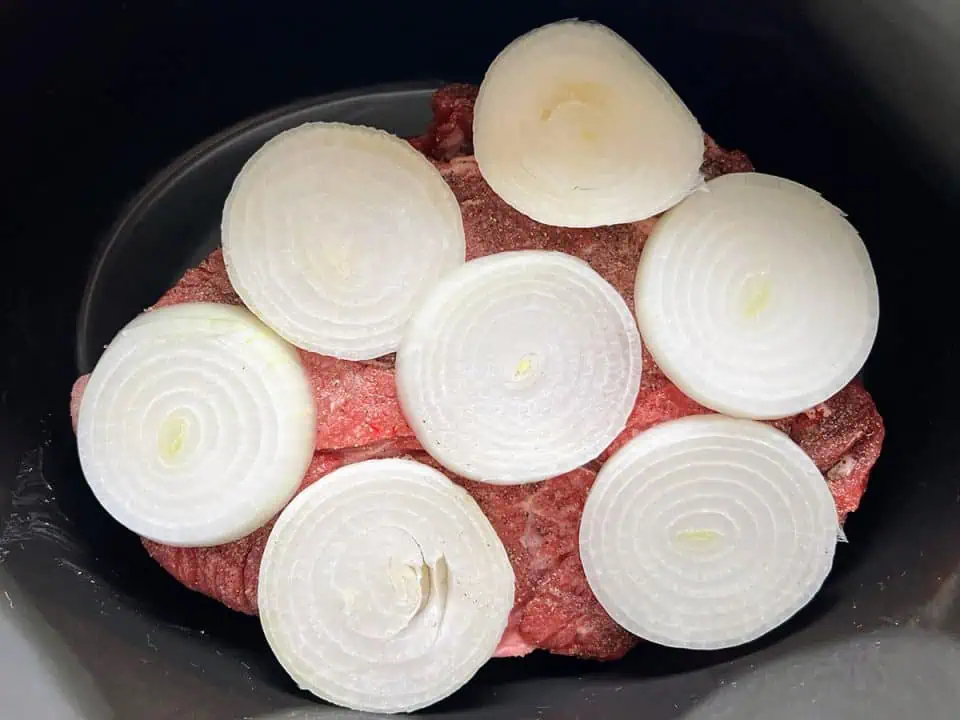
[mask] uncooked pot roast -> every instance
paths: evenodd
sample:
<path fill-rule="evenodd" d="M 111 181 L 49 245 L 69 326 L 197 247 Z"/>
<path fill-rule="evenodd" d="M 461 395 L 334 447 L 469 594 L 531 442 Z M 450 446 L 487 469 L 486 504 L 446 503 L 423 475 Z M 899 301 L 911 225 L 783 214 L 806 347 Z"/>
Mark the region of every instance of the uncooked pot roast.
<path fill-rule="evenodd" d="M 604 460 L 642 431 L 669 420 L 711 412 L 686 396 L 666 378 L 644 348 L 643 378 L 637 401 L 624 430 L 601 456 L 583 467 L 540 483 L 506 486 L 475 482 L 447 474 L 471 494 L 492 524 L 506 550 L 516 577 L 515 604 L 497 656 L 521 656 L 535 650 L 602 660 L 620 659 L 639 640 L 616 624 L 604 610 L 587 584 L 578 549 L 579 525 L 587 495 Z M 485 182 L 472 155 L 471 134 L 476 87 L 452 84 L 437 91 L 433 100 L 433 120 L 426 133 L 408 141 L 435 164 L 459 201 L 465 234 L 467 260 L 512 250 L 554 250 L 582 258 L 617 290 L 632 310 L 636 270 L 645 240 L 658 218 L 630 224 L 585 229 L 547 226 L 534 221 L 503 202 Z M 392 355 L 368 361 L 343 360 L 299 351 L 312 388 L 317 410 L 316 451 L 300 489 L 306 488 L 339 467 L 364 460 L 407 456 L 439 468 L 417 441 L 398 404 Z M 827 401 L 795 416 L 770 422 L 801 446 L 821 471 L 835 501 L 839 519 L 856 510 L 882 445 L 884 425 L 868 393 L 857 379 Z M 148 554 L 180 582 L 242 613 L 257 614 L 258 570 L 273 520 L 247 536 L 230 543 L 209 547 L 174 547 L 143 539 Z M 196 268 L 189 270 L 153 307 L 157 308 L 189 302 L 241 304 L 229 281 L 221 250 L 216 250 Z M 753 169 L 744 153 L 724 150 L 707 136 L 702 173 L 707 179 Z M 71 406 L 75 423 L 86 376 L 75 383 Z"/>

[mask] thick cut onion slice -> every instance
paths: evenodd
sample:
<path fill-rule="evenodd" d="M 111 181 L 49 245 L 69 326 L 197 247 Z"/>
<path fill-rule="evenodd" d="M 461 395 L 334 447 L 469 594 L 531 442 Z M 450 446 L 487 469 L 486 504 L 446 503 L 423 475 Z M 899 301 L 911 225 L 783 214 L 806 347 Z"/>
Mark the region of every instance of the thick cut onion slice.
<path fill-rule="evenodd" d="M 507 554 L 489 521 L 471 497 L 437 470 L 408 459 L 368 460 L 338 469 L 300 493 L 280 515 L 267 543 L 259 572 L 258 603 L 265 636 L 279 661 L 300 687 L 336 705 L 372 712 L 406 712 L 426 707 L 457 691 L 491 657 L 507 625 L 514 598 L 514 576 Z"/>
<path fill-rule="evenodd" d="M 799 413 L 833 396 L 858 373 L 870 351 L 877 332 L 879 308 L 877 283 L 866 248 L 853 226 L 815 191 L 793 182 L 755 172 L 720 176 L 680 204 L 658 222 L 643 251 L 637 272 L 635 301 L 639 326 L 647 348 L 667 376 L 691 398 L 723 414 L 759 419 L 773 419 Z"/>
<path fill-rule="evenodd" d="M 595 23 L 566 21 L 547 25 L 518 38 L 499 54 L 486 72 L 475 104 L 473 131 L 476 160 L 486 182 L 505 202 L 538 222 L 556 226 L 593 227 L 643 220 L 674 205 L 702 182 L 700 168 L 704 151 L 703 134 L 696 119 L 667 83 L 634 48 L 612 30 Z"/>
<path fill-rule="evenodd" d="M 412 310 L 443 274 L 465 262 L 464 230 L 457 201 L 437 169 L 405 141 L 380 130 L 337 123 L 313 123 L 279 134 L 252 156 L 236 179 L 223 210 L 222 237 L 224 256 L 231 283 L 245 304 L 275 331 L 299 347 L 322 354 L 353 360 L 374 358 L 395 351 Z"/>
<path fill-rule="evenodd" d="M 562 253 L 543 251 L 516 251 L 493 255 L 469 262 L 442 281 L 413 316 L 397 357 L 397 394 L 408 422 L 425 449 L 440 463 L 463 477 L 498 484 L 516 484 L 538 481 L 568 472 L 598 456 L 624 427 L 639 391 L 642 363 L 640 337 L 631 313 L 617 291 L 583 261 Z"/>
<path fill-rule="evenodd" d="M 295 493 L 313 456 L 316 415 L 311 389 L 296 350 L 243 308 L 218 304 L 188 303 L 146 312 L 127 325 L 109 345 L 95 368 L 84 391 L 79 411 L 77 438 L 82 471 L 100 504 L 120 523 L 145 538 L 176 547 L 219 545 L 243 537 L 267 522 Z"/>
<path fill-rule="evenodd" d="M 714 415 L 684 418 L 659 425 L 634 438 L 602 467 L 587 499 L 580 531 L 580 551 L 587 580 L 602 605 L 619 624 L 642 638 L 668 646 L 704 650 L 730 647 L 754 640 L 788 620 L 818 592 L 832 565 L 839 530 L 836 509 L 826 482 L 814 464 L 786 435 L 763 423 Z"/>

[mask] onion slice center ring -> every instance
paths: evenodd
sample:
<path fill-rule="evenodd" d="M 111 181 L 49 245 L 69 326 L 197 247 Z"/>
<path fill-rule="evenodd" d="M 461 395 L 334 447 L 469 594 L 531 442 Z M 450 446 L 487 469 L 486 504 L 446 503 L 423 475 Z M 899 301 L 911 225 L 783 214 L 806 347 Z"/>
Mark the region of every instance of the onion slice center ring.
<path fill-rule="evenodd" d="M 279 134 L 264 145 L 247 161 L 234 183 L 223 209 L 222 242 L 229 279 L 244 303 L 268 325 L 292 343 L 309 351 L 351 360 L 371 359 L 396 351 L 409 315 L 425 293 L 447 272 L 465 262 L 464 232 L 458 202 L 438 170 L 407 142 L 382 130 L 333 122 L 307 124 Z"/>
<path fill-rule="evenodd" d="M 638 324 L 647 348 L 665 374 L 688 396 L 719 413 L 755 419 L 773 419 L 797 414 L 828 399 L 854 378 L 866 360 L 877 334 L 879 314 L 878 286 L 867 250 L 854 227 L 815 191 L 785 179 L 757 173 L 739 173 L 715 178 L 660 219 L 647 241 L 637 271 L 635 297 Z"/>
<path fill-rule="evenodd" d="M 161 543 L 178 546 L 211 546 L 239 539 L 266 523 L 295 493 L 313 456 L 316 414 L 312 391 L 296 350 L 244 308 L 219 304 L 187 303 L 145 312 L 126 326 L 109 345 L 94 370 L 84 392 L 78 416 L 77 439 L 82 472 L 98 501 L 118 522 L 139 535 Z"/>
<path fill-rule="evenodd" d="M 388 713 L 409 712 L 431 705 L 458 690 L 491 657 L 507 625 L 514 600 L 514 575 L 507 554 L 492 525 L 469 494 L 435 469 L 408 459 L 367 460 L 338 469 L 300 493 L 280 515 L 269 537 L 259 571 L 258 602 L 264 633 L 276 657 L 299 686 L 330 702 L 357 710 Z"/>
<path fill-rule="evenodd" d="M 812 599 L 831 570 L 836 545 L 838 522 L 835 504 L 824 479 L 811 459 L 787 436 L 764 423 L 709 414 L 670 421 L 638 435 L 613 456 L 600 471 L 586 502 L 580 530 L 580 551 L 587 580 L 601 604 L 618 623 L 640 637 L 666 646 L 704 650 L 720 649 L 750 642 L 785 622 Z"/>
<path fill-rule="evenodd" d="M 464 477 L 497 484 L 517 484 L 539 481 L 567 472 L 597 457 L 623 429 L 639 392 L 642 363 L 640 336 L 629 308 L 614 288 L 583 261 L 562 253 L 530 250 L 501 253 L 472 261 L 443 279 L 412 318 L 397 357 L 397 387 L 402 409 L 422 445 L 441 465 Z"/>

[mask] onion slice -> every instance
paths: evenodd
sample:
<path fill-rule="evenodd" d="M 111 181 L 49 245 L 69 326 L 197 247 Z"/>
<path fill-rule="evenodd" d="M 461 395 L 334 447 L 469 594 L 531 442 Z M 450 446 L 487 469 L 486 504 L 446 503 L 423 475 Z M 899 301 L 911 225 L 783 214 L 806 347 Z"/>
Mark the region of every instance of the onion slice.
<path fill-rule="evenodd" d="M 536 221 L 554 226 L 593 227 L 642 220 L 668 209 L 703 182 L 700 171 L 704 150 L 703 134 L 696 119 L 664 79 L 634 48 L 610 29 L 596 23 L 565 21 L 543 26 L 516 39 L 501 52 L 486 71 L 475 105 L 473 129 L 475 156 L 483 178 L 505 202 Z"/>
<path fill-rule="evenodd" d="M 447 272 L 465 262 L 464 232 L 458 202 L 437 169 L 407 142 L 381 130 L 338 123 L 312 123 L 284 132 L 269 141 L 249 159 L 236 179 L 223 209 L 222 242 L 229 279 L 244 303 L 268 325 L 296 346 L 318 353 L 353 360 L 369 359 L 395 352 L 410 314 L 424 294 Z"/>
<path fill-rule="evenodd" d="M 211 546 L 239 539 L 266 523 L 295 493 L 313 456 L 316 415 L 311 389 L 296 350 L 243 308 L 210 303 L 185 303 L 141 314 L 118 333 L 98 362 L 82 395 L 76 438 L 83 473 L 98 502 L 121 524 L 147 539 L 173 546 Z"/>
<path fill-rule="evenodd" d="M 877 332 L 879 307 L 877 283 L 867 250 L 853 226 L 814 190 L 784 179 L 756 173 L 725 175 L 706 183 L 704 191 L 693 194 L 659 221 L 646 244 L 637 270 L 635 299 L 638 323 L 647 348 L 666 375 L 691 398 L 723 414 L 759 419 L 774 419 L 799 413 L 833 396 L 857 374 L 869 354 Z"/>
<path fill-rule="evenodd" d="M 491 657 L 507 625 L 514 598 L 514 576 L 506 551 L 485 515 L 471 497 L 437 470 L 411 460 L 388 459 L 359 462 L 336 470 L 300 493 L 280 515 L 267 543 L 260 568 L 258 594 L 260 617 L 266 637 L 276 657 L 300 687 L 336 705 L 372 712 L 408 712 L 431 705 L 458 690 Z"/>
<path fill-rule="evenodd" d="M 397 357 L 396 379 L 401 408 L 421 444 L 441 465 L 464 477 L 500 485 L 533 482 L 563 474 L 597 457 L 624 428 L 639 391 L 642 364 L 640 336 L 628 307 L 613 287 L 583 261 L 563 253 L 544 251 L 513 251 L 472 260 L 442 281 L 413 316 Z"/>
<path fill-rule="evenodd" d="M 749 642 L 777 627 L 806 605 L 820 588 L 832 566 L 838 531 L 836 508 L 826 482 L 811 459 L 784 434 L 763 423 L 715 415 L 687 417 L 658 425 L 634 438 L 602 467 L 586 501 L 580 532 L 580 550 L 587 581 L 601 604 L 618 623 L 638 636 L 663 645 L 702 650 L 725 648 Z"/>

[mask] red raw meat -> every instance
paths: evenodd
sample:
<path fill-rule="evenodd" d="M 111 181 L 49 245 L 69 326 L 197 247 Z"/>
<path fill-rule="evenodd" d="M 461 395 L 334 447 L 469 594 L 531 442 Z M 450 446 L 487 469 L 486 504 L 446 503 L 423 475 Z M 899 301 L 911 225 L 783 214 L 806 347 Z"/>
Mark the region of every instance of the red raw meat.
<path fill-rule="evenodd" d="M 400 409 L 392 368 L 376 364 L 352 362 L 302 351 L 300 355 L 312 384 L 317 410 L 317 449 L 332 449 L 363 446 L 388 439 L 396 439 L 400 446 L 418 448 L 413 434 Z"/>
<path fill-rule="evenodd" d="M 517 577 L 516 604 L 496 655 L 517 657 L 538 648 L 561 654 L 606 660 L 619 658 L 639 641 L 609 618 L 588 587 L 578 552 L 579 522 L 586 496 L 603 461 L 628 440 L 657 423 L 708 411 L 686 396 L 666 378 L 645 351 L 643 384 L 626 428 L 601 457 L 586 467 L 534 485 L 496 486 L 452 477 L 474 497 L 501 537 Z M 434 160 L 461 203 L 469 259 L 510 249 L 556 249 L 582 258 L 619 290 L 632 310 L 634 275 L 643 245 L 656 220 L 597 229 L 556 228 L 539 224 L 514 211 L 494 194 L 482 179 L 470 153 L 474 86 L 454 85 L 438 90 L 433 99 L 434 120 L 426 134 L 409 141 Z M 380 457 L 410 456 L 436 466 L 417 444 L 400 411 L 393 379 L 392 356 L 366 363 L 342 361 L 303 352 L 302 356 L 313 386 L 319 414 L 317 451 L 302 488 L 343 464 Z M 770 423 L 793 437 L 824 473 L 842 519 L 857 507 L 883 442 L 884 426 L 871 397 L 859 383 L 853 383 L 828 401 L 800 415 Z M 143 540 L 149 554 L 181 583 L 243 613 L 256 614 L 257 569 L 272 522 L 243 539 L 215 548 L 173 548 Z M 216 250 L 200 267 L 190 271 L 156 305 L 199 300 L 237 304 L 220 255 Z M 725 151 L 707 136 L 703 173 L 707 177 L 753 169 L 744 153 Z M 86 380 L 85 376 L 76 382 L 70 402 L 74 417 Z"/>
<path fill-rule="evenodd" d="M 704 158 L 701 168 L 701 172 L 706 181 L 722 175 L 743 172 L 752 172 L 754 168 L 752 163 L 744 152 L 737 150 L 730 151 L 722 148 L 710 136 L 704 135 L 705 147 Z"/>
<path fill-rule="evenodd" d="M 256 614 L 258 578 L 260 564 L 267 539 L 276 520 L 272 520 L 246 537 L 230 543 L 206 548 L 186 548 L 169 546 L 146 539 L 141 540 L 149 555 L 186 587 L 215 599 L 232 609 L 249 614 Z M 323 476 L 344 464 L 343 458 L 334 453 L 316 452 L 298 491 L 306 488 Z"/>
<path fill-rule="evenodd" d="M 879 457 L 885 433 L 883 421 L 870 395 L 859 381 L 854 381 L 826 402 L 794 417 L 789 430 L 790 437 L 810 456 L 825 475 L 837 506 L 841 522 L 850 513 L 857 509 L 865 492 L 870 472 Z"/>
<path fill-rule="evenodd" d="M 636 270 L 644 243 L 656 223 L 656 218 L 634 223 L 586 229 L 549 226 L 539 223 L 516 211 L 497 196 L 482 178 L 473 156 L 462 155 L 445 162 L 439 162 L 438 166 L 460 203 L 467 243 L 466 250 L 467 260 L 509 250 L 550 250 L 564 252 L 581 258 L 616 288 L 633 311 Z M 753 166 L 743 152 L 722 150 L 710 137 L 705 137 L 705 156 L 702 171 L 707 180 L 725 173 L 753 171 Z M 455 116 L 472 119 L 472 106 L 469 114 L 463 106 L 464 96 L 461 86 L 454 86 L 453 97 L 446 97 L 446 90 L 438 91 L 434 104 Z M 470 137 L 462 139 L 462 125 L 453 134 L 463 149 L 470 149 Z M 435 160 L 446 160 L 446 156 L 436 156 Z M 425 141 L 427 147 L 437 147 Z"/>
<path fill-rule="evenodd" d="M 225 265 L 222 250 L 218 248 L 211 253 L 198 267 L 187 270 L 180 280 L 153 305 L 152 309 L 189 302 L 206 302 L 233 305 L 242 305 L 241 301 L 231 285 Z"/>
<path fill-rule="evenodd" d="M 526 655 L 537 648 L 561 654 L 605 660 L 620 658 L 638 642 L 637 638 L 616 624 L 603 609 L 589 588 L 580 561 L 578 542 L 580 519 L 588 493 L 596 477 L 594 470 L 582 468 L 540 483 L 506 487 L 452 478 L 472 495 L 493 525 L 506 549 L 516 576 L 516 599 L 507 630 L 496 652 L 497 657 Z M 418 460 L 433 464 L 429 457 L 422 457 Z"/>
<path fill-rule="evenodd" d="M 543 225 L 514 210 L 495 194 L 483 179 L 473 156 L 464 156 L 439 165 L 441 171 L 460 203 L 466 237 L 466 255 L 468 260 L 509 250 L 554 250 L 574 255 L 586 261 L 621 293 L 632 311 L 636 270 L 644 242 L 655 223 L 653 219 L 637 223 L 588 229 L 566 228 Z"/>
<path fill-rule="evenodd" d="M 79 415 L 80 405 L 84 391 L 90 379 L 90 374 L 79 377 L 75 382 L 71 390 L 70 407 L 71 420 L 73 427 L 75 433 L 77 429 L 77 423 Z"/>
<path fill-rule="evenodd" d="M 425 134 L 408 140 L 422 153 L 435 160 L 448 160 L 457 156 L 472 153 L 472 129 L 474 104 L 478 90 L 476 86 L 465 84 L 450 84 L 434 93 L 432 101 L 433 118 Z"/>

